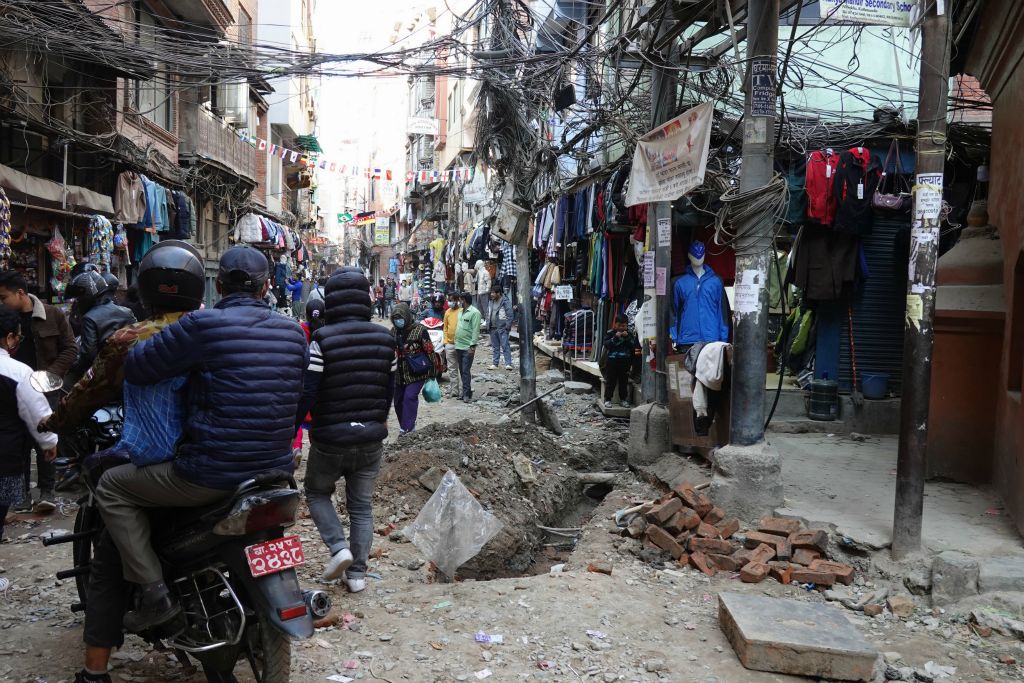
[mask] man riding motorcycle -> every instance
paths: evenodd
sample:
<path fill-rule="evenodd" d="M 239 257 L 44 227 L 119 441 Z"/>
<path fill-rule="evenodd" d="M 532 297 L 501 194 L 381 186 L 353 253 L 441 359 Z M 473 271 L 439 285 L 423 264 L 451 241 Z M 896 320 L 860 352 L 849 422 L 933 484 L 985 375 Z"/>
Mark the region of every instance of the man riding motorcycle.
<path fill-rule="evenodd" d="M 72 310 L 79 318 L 81 327 L 78 356 L 66 379 L 71 383 L 76 383 L 89 368 L 96 357 L 104 341 L 117 330 L 136 321 L 134 314 L 128 309 L 118 305 L 113 301 L 117 286 L 113 275 L 114 288 L 111 292 L 111 284 L 98 272 L 89 270 L 74 277 L 68 284 L 65 290 L 65 298 L 73 299 Z"/>
<path fill-rule="evenodd" d="M 172 622 L 182 612 L 164 583 L 161 563 L 151 544 L 149 517 L 144 508 L 205 506 L 225 499 L 243 481 L 269 470 L 292 471 L 291 441 L 294 434 L 294 417 L 302 391 L 302 376 L 309 357 L 304 334 L 295 322 L 272 312 L 263 300 L 270 284 L 269 264 L 263 254 L 251 247 L 235 246 L 222 255 L 216 285 L 223 298 L 212 308 L 191 312 L 132 349 L 124 364 L 125 382 L 147 388 L 184 375 L 189 380 L 183 432 L 173 460 L 143 467 L 127 463 L 104 473 L 96 492 L 96 501 L 111 538 L 120 551 L 125 579 L 140 586 L 138 606 L 123 618 L 126 629 L 135 633 Z"/>
<path fill-rule="evenodd" d="M 137 342 L 146 340 L 190 311 L 198 309 L 204 297 L 205 273 L 201 255 L 191 244 L 176 240 L 165 240 L 154 246 L 140 261 L 138 275 L 138 287 L 144 305 L 151 313 L 150 318 L 115 331 L 103 345 L 90 370 L 63 399 L 55 413 L 40 426 L 60 433 L 72 432 L 98 409 L 122 400 L 124 377 L 123 365 L 128 353 Z M 76 674 L 75 683 L 104 683 L 111 680 L 106 672 L 113 648 L 123 645 L 122 619 L 127 608 L 128 591 L 122 575 L 120 556 L 109 535 L 104 531 L 95 541 L 90 569 L 83 638 L 86 644 L 85 667 Z"/>

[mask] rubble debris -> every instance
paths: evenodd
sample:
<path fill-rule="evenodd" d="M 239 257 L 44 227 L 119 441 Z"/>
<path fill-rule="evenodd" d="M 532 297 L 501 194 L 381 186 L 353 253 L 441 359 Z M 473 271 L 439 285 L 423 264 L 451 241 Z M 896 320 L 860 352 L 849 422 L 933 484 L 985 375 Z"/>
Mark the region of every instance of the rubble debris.
<path fill-rule="evenodd" d="M 839 611 L 824 605 L 794 600 L 726 592 L 719 595 L 719 624 L 743 665 L 754 670 L 809 676 L 830 680 L 871 681 L 878 653 Z"/>
<path fill-rule="evenodd" d="M 678 484 L 669 495 L 615 514 L 617 524 L 626 526 L 621 532 L 624 536 L 643 539 L 644 547 L 664 551 L 683 566 L 689 566 L 711 577 L 716 571 L 740 572 L 741 581 L 756 583 L 770 577 L 781 583 L 797 582 L 826 588 L 837 583 L 851 585 L 856 571 L 851 566 L 827 559 L 828 533 L 821 529 L 803 529 L 799 519 L 768 517 L 761 519 L 756 528 L 741 532 L 737 518 L 727 518 L 728 511 L 713 505 L 701 489 L 685 481 Z M 658 562 L 660 556 L 654 555 L 651 560 Z M 628 521 L 627 513 L 637 515 Z"/>

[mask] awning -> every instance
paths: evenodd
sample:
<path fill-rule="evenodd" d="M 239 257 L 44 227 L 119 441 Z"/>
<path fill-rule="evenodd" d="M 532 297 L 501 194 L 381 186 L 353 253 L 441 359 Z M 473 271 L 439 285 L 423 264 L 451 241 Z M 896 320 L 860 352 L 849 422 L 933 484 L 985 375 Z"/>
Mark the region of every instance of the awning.
<path fill-rule="evenodd" d="M 40 209 L 61 209 L 64 186 L 54 181 L 29 175 L 4 165 L 0 164 L 0 185 L 5 191 L 9 199 Z M 79 186 L 67 185 L 67 209 L 72 211 L 76 209 L 86 213 L 99 213 L 112 216 L 114 211 L 110 197 Z"/>

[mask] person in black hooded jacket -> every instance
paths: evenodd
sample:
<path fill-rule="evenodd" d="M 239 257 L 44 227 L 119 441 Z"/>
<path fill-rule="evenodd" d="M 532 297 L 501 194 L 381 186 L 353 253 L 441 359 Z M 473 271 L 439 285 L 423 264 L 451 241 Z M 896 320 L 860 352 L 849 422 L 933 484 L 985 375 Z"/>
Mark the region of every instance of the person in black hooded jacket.
<path fill-rule="evenodd" d="M 368 556 L 373 535 L 372 496 L 388 432 L 386 423 L 392 396 L 392 366 L 396 355 L 393 336 L 383 327 L 370 321 L 372 313 L 368 281 L 358 268 L 343 268 L 334 274 L 326 283 L 325 325 L 313 333 L 310 348 L 310 361 L 304 381 L 303 399 L 296 416 L 296 425 L 300 424 L 308 408 L 313 407 L 309 454 L 304 484 L 310 514 L 332 556 L 322 577 L 326 580 L 342 579 L 351 592 L 364 590 Z M 346 505 L 351 525 L 348 541 L 331 499 L 340 478 L 345 478 Z"/>

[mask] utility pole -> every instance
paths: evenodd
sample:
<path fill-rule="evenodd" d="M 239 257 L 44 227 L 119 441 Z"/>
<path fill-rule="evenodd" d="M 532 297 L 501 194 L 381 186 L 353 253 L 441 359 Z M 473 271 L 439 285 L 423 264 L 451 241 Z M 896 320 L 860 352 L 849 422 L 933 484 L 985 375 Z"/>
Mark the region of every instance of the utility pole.
<path fill-rule="evenodd" d="M 735 300 L 733 318 L 733 357 L 731 391 L 730 444 L 716 452 L 716 469 L 711 490 L 714 501 L 742 519 L 756 518 L 782 502 L 781 458 L 764 440 L 765 388 L 767 366 L 768 270 L 772 245 L 772 216 L 765 211 L 737 228 Z M 755 192 L 772 181 L 776 115 L 779 0 L 748 0 L 747 60 L 742 66 L 745 77 L 745 123 L 740 184 L 740 193 Z"/>
<path fill-rule="evenodd" d="M 520 347 L 520 401 L 524 404 L 536 397 L 536 376 L 535 353 L 533 342 L 534 330 L 532 308 L 532 280 L 529 267 L 530 263 L 528 246 L 529 234 L 528 229 L 523 229 L 515 244 L 517 271 L 516 284 L 519 302 L 519 319 L 518 328 Z M 532 421 L 535 414 L 535 403 L 524 409 L 524 419 Z"/>
<path fill-rule="evenodd" d="M 908 275 L 903 368 L 904 390 L 902 398 L 892 548 L 893 557 L 898 560 L 920 551 L 922 524 L 933 341 L 934 335 L 935 279 L 938 256 L 947 120 L 951 42 L 950 12 L 952 2 L 948 2 L 944 14 L 938 14 L 934 5 L 928 9 L 922 24 L 922 51 L 919 92 L 916 167 Z"/>

